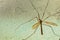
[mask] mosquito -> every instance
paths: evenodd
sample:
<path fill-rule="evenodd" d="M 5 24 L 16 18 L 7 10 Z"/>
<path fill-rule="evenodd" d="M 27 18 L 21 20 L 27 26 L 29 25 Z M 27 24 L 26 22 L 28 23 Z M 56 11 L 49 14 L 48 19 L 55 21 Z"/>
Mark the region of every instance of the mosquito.
<path fill-rule="evenodd" d="M 31 21 L 35 19 L 36 18 L 37 19 L 37 23 L 36 23 L 32 26 L 33 27 L 31 28 L 36 30 L 30 35 L 26 38 L 22 40 L 25 40 L 32 36 L 36 31 L 38 27 L 40 27 L 41 33 L 42 36 L 44 34 L 43 31 L 42 25 L 44 25 L 49 26 L 52 30 L 54 34 L 54 30 L 52 29 L 51 25 L 54 26 L 59 26 L 57 24 L 49 21 L 44 21 L 47 19 L 50 17 L 60 13 L 60 12 L 57 12 L 53 14 L 48 16 L 44 19 L 43 19 L 47 8 L 49 3 L 49 0 L 48 0 L 45 8 L 41 19 L 40 16 L 40 15 L 36 8 L 33 4 L 31 0 L 29 0 L 33 8 L 37 13 L 37 16 L 26 22 L 22 24 L 21 25 L 22 25 Z M 20 24 L 16 29 L 17 30 L 20 26 Z M 42 23 L 44 22 L 45 24 Z M 47 25 L 47 24 L 48 24 L 49 25 Z M 55 33 L 55 35 L 56 35 L 56 34 Z"/>

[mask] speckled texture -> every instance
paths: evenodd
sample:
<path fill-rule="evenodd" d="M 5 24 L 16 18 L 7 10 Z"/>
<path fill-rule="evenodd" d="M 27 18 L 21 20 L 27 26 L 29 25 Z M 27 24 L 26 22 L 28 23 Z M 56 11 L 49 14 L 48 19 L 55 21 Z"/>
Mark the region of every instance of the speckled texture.
<path fill-rule="evenodd" d="M 31 34 L 34 30 L 32 30 L 32 25 L 36 23 L 37 21 L 37 19 L 35 19 L 32 21 L 23 25 L 16 31 L 15 30 L 17 26 L 35 17 L 36 15 L 37 17 L 37 13 L 33 8 L 29 0 L 0 0 L 0 40 L 21 40 L 25 38 Z M 47 26 L 43 25 L 43 30 L 44 34 L 42 35 L 41 36 L 40 29 L 39 27 L 35 34 L 28 39 L 26 40 L 57 40 L 60 38 L 56 36 L 55 36 L 51 30 L 51 28 Z M 60 11 L 60 0 L 49 0 L 49 4 L 45 14 L 44 18 L 48 16 L 49 15 L 56 13 L 58 11 Z M 43 13 L 43 12 L 47 2 L 47 0 L 32 0 L 32 1 L 34 5 L 37 9 L 39 11 L 41 18 Z M 53 16 L 46 20 L 51 21 L 55 23 L 59 25 L 57 27 L 53 26 L 52 26 L 56 34 L 60 35 L 60 17 L 59 19 L 60 16 L 57 15 Z"/>

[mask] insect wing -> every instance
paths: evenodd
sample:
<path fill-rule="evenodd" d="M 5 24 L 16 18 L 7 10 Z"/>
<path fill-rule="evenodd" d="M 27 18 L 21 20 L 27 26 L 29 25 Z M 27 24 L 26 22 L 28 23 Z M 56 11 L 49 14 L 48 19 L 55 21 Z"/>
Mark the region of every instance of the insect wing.
<path fill-rule="evenodd" d="M 55 26 L 59 26 L 57 24 L 52 22 L 46 21 L 44 22 L 47 24 L 49 24 Z"/>
<path fill-rule="evenodd" d="M 35 29 L 41 24 L 38 22 L 36 23 L 32 26 L 32 29 Z"/>

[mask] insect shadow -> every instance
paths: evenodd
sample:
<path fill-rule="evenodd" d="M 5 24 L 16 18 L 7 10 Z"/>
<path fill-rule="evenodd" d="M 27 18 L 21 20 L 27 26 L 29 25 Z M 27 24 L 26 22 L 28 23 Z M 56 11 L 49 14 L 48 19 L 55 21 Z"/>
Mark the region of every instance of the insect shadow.
<path fill-rule="evenodd" d="M 18 26 L 15 30 L 17 30 L 20 26 L 33 20 L 36 18 L 37 19 L 37 23 L 35 23 L 32 27 L 32 29 L 35 29 L 33 33 L 24 39 L 22 40 L 27 40 L 29 38 L 34 34 L 35 34 L 35 33 L 38 28 L 39 27 L 40 27 L 41 33 L 41 35 L 45 34 L 43 32 L 42 24 L 43 25 L 49 26 L 50 27 L 52 31 L 55 35 L 60 37 L 60 36 L 56 34 L 51 26 L 59 26 L 57 24 L 49 21 L 45 21 L 50 17 L 53 16 L 60 13 L 60 12 L 57 12 L 53 14 L 48 16 L 44 19 L 43 19 L 47 8 L 49 3 L 49 0 L 48 0 L 45 8 L 43 12 L 42 18 L 40 18 L 40 15 L 36 8 L 33 4 L 31 0 L 29 0 L 33 8 L 37 13 L 38 15 L 35 17 L 24 23 Z M 44 21 L 44 24 L 43 23 Z"/>

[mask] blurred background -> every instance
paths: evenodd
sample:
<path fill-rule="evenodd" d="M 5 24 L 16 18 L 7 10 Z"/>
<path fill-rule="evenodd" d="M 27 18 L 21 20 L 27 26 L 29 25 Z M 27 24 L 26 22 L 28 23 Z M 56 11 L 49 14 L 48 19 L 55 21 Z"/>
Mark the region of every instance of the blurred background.
<path fill-rule="evenodd" d="M 0 40 L 21 40 L 27 37 L 32 33 L 33 33 L 34 30 L 32 30 L 32 26 L 37 22 L 37 19 L 32 20 L 32 21 L 27 23 L 23 25 L 21 25 L 21 27 L 17 29 L 17 31 L 14 30 L 21 24 L 37 16 L 37 13 L 33 8 L 29 0 L 0 0 Z M 53 31 L 52 33 L 51 28 L 45 25 L 43 25 L 43 30 L 44 34 L 42 35 L 41 36 L 40 28 L 38 28 L 35 34 L 28 39 L 26 40 L 59 40 L 60 37 L 57 36 L 53 34 Z M 48 16 L 58 12 L 60 12 L 60 0 L 49 0 L 49 4 L 46 10 L 44 17 L 45 18 Z M 41 19 L 43 14 L 43 13 L 46 6 L 48 0 L 31 0 L 34 5 L 40 14 Z M 59 26 L 52 26 L 52 27 L 54 30 L 56 34 L 60 35 L 60 13 L 47 19 L 47 21 L 50 21 L 55 23 Z"/>

